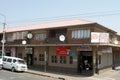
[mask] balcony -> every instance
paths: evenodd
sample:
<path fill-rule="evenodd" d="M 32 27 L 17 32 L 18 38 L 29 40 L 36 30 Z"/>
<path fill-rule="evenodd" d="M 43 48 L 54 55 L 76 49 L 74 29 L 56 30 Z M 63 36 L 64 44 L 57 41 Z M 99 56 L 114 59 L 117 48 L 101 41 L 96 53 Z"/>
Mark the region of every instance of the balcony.
<path fill-rule="evenodd" d="M 63 42 L 58 39 L 60 38 L 47 38 L 46 41 L 46 43 L 51 44 L 64 44 L 68 42 L 66 40 Z"/>
<path fill-rule="evenodd" d="M 23 39 L 16 39 L 15 41 L 14 39 L 14 44 L 22 44 Z M 29 42 L 26 38 L 27 44 L 29 44 Z"/>

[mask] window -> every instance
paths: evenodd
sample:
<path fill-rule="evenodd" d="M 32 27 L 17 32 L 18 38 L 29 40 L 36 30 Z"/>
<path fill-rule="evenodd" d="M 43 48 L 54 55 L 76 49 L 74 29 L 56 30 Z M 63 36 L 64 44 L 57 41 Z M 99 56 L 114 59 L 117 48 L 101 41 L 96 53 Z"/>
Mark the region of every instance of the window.
<path fill-rule="evenodd" d="M 90 30 L 88 29 L 82 29 L 84 30 L 80 29 L 82 30 L 73 30 L 71 36 L 72 39 L 85 39 L 83 38 L 87 39 L 85 38 L 90 38 Z"/>
<path fill-rule="evenodd" d="M 7 41 L 13 41 L 13 34 L 7 34 Z"/>
<path fill-rule="evenodd" d="M 78 37 L 80 40 L 81 36 L 81 31 L 79 29 L 78 33 Z"/>
<path fill-rule="evenodd" d="M 39 61 L 44 61 L 44 54 L 39 54 Z"/>
<path fill-rule="evenodd" d="M 90 38 L 90 30 L 88 30 L 90 29 L 86 30 L 86 38 Z"/>
<path fill-rule="evenodd" d="M 69 63 L 72 64 L 73 64 L 73 57 L 71 55 L 69 58 Z"/>
<path fill-rule="evenodd" d="M 14 64 L 16 61 L 16 59 L 14 59 L 13 62 Z"/>
<path fill-rule="evenodd" d="M 66 62 L 66 56 L 60 56 L 60 63 L 65 64 Z"/>
<path fill-rule="evenodd" d="M 76 38 L 75 37 L 75 31 L 72 31 L 72 39 Z"/>
<path fill-rule="evenodd" d="M 7 59 L 8 58 L 3 58 L 3 61 L 6 61 Z"/>
<path fill-rule="evenodd" d="M 42 33 L 40 34 L 35 34 L 34 39 L 35 40 L 42 41 L 46 39 L 46 34 Z"/>
<path fill-rule="evenodd" d="M 18 63 L 21 64 L 25 64 L 25 61 L 23 60 L 18 60 Z"/>
<path fill-rule="evenodd" d="M 11 62 L 13 60 L 9 58 L 8 57 L 7 62 Z"/>
<path fill-rule="evenodd" d="M 110 44 L 112 41 L 113 35 L 110 34 L 109 36 Z"/>
<path fill-rule="evenodd" d="M 17 32 L 13 33 L 12 37 L 9 38 L 12 38 L 13 40 L 20 39 L 25 39 L 27 34 L 26 32 Z"/>
<path fill-rule="evenodd" d="M 57 63 L 57 56 L 51 56 L 51 62 L 53 63 Z"/>

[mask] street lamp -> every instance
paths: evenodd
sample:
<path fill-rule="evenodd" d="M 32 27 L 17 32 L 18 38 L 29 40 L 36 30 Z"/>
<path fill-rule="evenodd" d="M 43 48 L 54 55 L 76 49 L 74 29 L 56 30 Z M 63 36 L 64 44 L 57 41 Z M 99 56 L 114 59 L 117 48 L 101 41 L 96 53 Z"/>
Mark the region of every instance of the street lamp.
<path fill-rule="evenodd" d="M 0 15 L 4 17 L 4 22 L 2 23 L 3 25 L 3 37 L 1 41 L 2 43 L 2 58 L 3 60 L 4 52 L 4 48 L 6 40 L 5 39 L 5 32 L 6 20 L 6 16 L 0 13 Z"/>

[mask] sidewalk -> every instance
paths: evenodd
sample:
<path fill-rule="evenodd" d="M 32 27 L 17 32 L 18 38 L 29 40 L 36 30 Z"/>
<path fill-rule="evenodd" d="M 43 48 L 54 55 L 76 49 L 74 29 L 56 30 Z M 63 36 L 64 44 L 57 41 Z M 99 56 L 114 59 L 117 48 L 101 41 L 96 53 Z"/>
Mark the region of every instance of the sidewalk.
<path fill-rule="evenodd" d="M 54 79 L 67 80 L 116 80 L 109 77 L 116 74 L 118 74 L 119 71 L 113 70 L 108 71 L 103 73 L 103 74 L 91 76 L 75 75 L 71 74 L 60 73 L 56 72 L 51 72 L 47 71 L 49 72 L 45 72 L 35 69 L 36 70 L 30 69 L 26 72 L 28 73 L 42 76 L 56 78 Z"/>

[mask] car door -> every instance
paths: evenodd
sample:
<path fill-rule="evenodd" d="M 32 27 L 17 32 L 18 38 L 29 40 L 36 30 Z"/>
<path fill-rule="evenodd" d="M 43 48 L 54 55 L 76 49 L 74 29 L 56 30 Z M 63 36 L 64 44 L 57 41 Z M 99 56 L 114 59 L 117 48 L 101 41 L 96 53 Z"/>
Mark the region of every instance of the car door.
<path fill-rule="evenodd" d="M 7 65 L 6 67 L 7 63 L 7 58 L 3 58 L 3 68 L 7 68 Z"/>
<path fill-rule="evenodd" d="M 10 58 L 8 58 L 6 63 L 6 67 L 7 69 L 11 69 L 12 63 L 12 59 Z"/>

